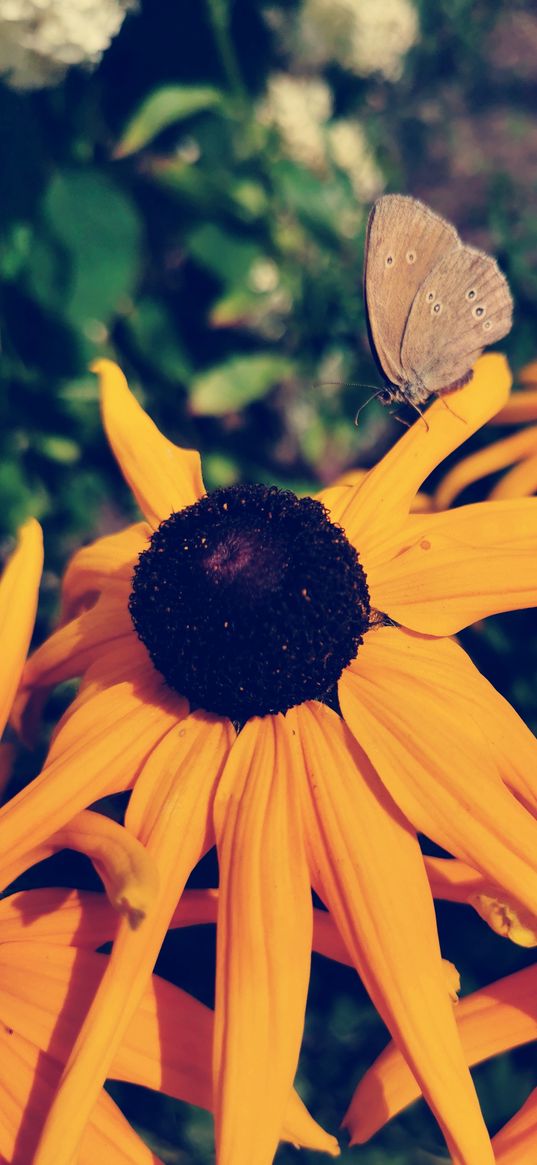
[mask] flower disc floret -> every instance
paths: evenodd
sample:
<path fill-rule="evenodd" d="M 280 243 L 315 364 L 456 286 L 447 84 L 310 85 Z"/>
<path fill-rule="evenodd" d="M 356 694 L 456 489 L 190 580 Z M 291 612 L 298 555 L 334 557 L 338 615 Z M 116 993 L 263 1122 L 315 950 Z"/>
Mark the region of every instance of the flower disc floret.
<path fill-rule="evenodd" d="M 192 705 L 239 720 L 282 712 L 307 700 L 325 698 L 356 653 L 369 624 L 370 608 L 366 579 L 357 554 L 341 528 L 332 523 L 323 504 L 274 487 L 251 485 L 218 490 L 165 520 L 153 534 L 149 548 L 141 554 L 134 575 L 129 607 L 135 630 L 169 686 L 188 698 Z"/>

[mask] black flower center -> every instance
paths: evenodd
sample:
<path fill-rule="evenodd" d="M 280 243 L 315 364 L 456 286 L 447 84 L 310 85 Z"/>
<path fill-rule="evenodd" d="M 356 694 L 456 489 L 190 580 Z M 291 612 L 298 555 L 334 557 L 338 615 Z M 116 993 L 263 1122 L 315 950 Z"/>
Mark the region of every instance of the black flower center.
<path fill-rule="evenodd" d="M 356 553 L 341 528 L 331 523 L 323 505 L 309 498 L 298 499 L 293 493 L 259 484 L 218 490 L 165 520 L 153 535 L 148 549 L 142 553 L 135 569 L 129 607 L 135 630 L 167 683 L 196 706 L 242 722 L 250 717 L 282 712 L 306 700 L 328 698 L 343 670 L 355 655 L 369 622 L 370 608 L 366 578 Z"/>

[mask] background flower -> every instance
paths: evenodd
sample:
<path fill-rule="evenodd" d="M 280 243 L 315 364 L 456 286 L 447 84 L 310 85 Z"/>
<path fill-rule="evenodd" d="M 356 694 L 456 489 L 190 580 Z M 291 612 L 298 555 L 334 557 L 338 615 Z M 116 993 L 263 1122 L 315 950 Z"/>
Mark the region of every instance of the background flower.
<path fill-rule="evenodd" d="M 131 0 L 100 0 L 96 3 L 85 0 L 15 0 L 2 0 L 0 7 L 0 72 L 14 88 L 26 90 L 57 84 L 70 66 L 78 64 L 96 65 L 120 28 Z"/>

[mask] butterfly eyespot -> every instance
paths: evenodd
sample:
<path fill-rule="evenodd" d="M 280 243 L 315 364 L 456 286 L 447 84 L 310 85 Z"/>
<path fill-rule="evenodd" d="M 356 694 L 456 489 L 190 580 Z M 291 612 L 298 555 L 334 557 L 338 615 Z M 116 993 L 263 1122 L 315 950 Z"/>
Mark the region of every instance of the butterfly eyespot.
<path fill-rule="evenodd" d="M 434 301 L 435 297 L 435 292 L 431 291 L 429 291 L 426 297 L 426 299 L 428 303 L 432 303 Z"/>
<path fill-rule="evenodd" d="M 389 254 L 386 258 L 385 263 L 386 266 L 392 266 L 394 261 L 393 255 Z"/>
<path fill-rule="evenodd" d="M 437 315 L 441 312 L 442 308 L 442 304 L 438 301 L 436 302 L 435 302 L 431 310 L 431 314 L 435 314 Z"/>
<path fill-rule="evenodd" d="M 485 313 L 485 306 L 479 305 L 474 308 L 472 312 L 473 316 L 477 319 L 482 318 Z"/>
<path fill-rule="evenodd" d="M 476 293 L 475 289 L 470 289 L 466 292 L 466 299 L 470 301 L 476 298 Z"/>
<path fill-rule="evenodd" d="M 483 330 L 488 331 L 492 326 L 492 320 L 488 319 L 484 321 L 483 326 Z"/>
<path fill-rule="evenodd" d="M 406 259 L 407 263 L 412 264 L 416 261 L 416 254 L 414 251 L 410 250 L 406 253 Z"/>

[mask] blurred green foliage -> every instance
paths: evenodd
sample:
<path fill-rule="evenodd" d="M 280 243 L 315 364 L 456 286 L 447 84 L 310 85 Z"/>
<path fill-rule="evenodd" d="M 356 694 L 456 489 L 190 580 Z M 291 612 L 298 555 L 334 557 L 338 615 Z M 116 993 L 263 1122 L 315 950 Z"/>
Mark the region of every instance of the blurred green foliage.
<path fill-rule="evenodd" d="M 230 484 L 240 477 L 310 490 L 352 465 L 371 465 L 401 432 L 389 413 L 373 400 L 355 427 L 355 412 L 378 382 L 365 334 L 361 287 L 364 230 L 370 202 L 384 188 L 414 193 L 454 221 L 464 237 L 496 253 L 512 284 L 517 309 L 514 331 L 504 345 L 515 368 L 536 355 L 537 239 L 537 131 L 535 123 L 537 17 L 531 1 L 415 0 L 416 40 L 393 66 L 361 58 L 353 69 L 345 52 L 328 51 L 317 29 L 317 58 L 304 54 L 317 4 L 296 0 L 204 0 L 190 5 L 146 0 L 131 14 L 95 73 L 73 70 L 54 88 L 25 93 L 0 84 L 0 537 L 5 550 L 17 525 L 30 513 L 44 523 L 47 555 L 41 635 L 52 610 L 64 557 L 85 539 L 117 528 L 135 512 L 102 436 L 90 360 L 105 353 L 118 360 L 141 399 L 170 438 L 202 450 L 207 487 Z M 385 1041 L 385 1033 L 351 972 L 316 959 L 299 1084 L 314 1114 L 336 1129 L 358 1077 Z M 466 644 L 481 667 L 528 718 L 535 715 L 536 651 L 528 646 L 527 616 L 507 616 L 468 633 Z M 212 1159 L 210 1118 L 153 1095 L 113 1085 L 131 1118 L 165 1161 L 202 1165 Z M 467 990 L 523 963 L 527 957 L 493 936 L 468 910 L 440 909 L 444 954 L 459 964 Z M 369 1146 L 344 1152 L 341 1160 L 374 1165 L 431 1165 L 443 1157 L 439 1135 L 422 1104 L 397 1120 Z M 525 1049 L 476 1073 L 486 1112 L 494 1129 L 520 1105 L 531 1085 L 531 1061 Z M 213 966 L 211 940 L 198 935 L 172 936 L 161 960 L 162 972 L 208 999 Z M 382 43 L 385 0 L 326 0 L 329 25 L 345 7 L 370 11 Z M 297 1152 L 283 1146 L 278 1159 L 291 1165 Z"/>

